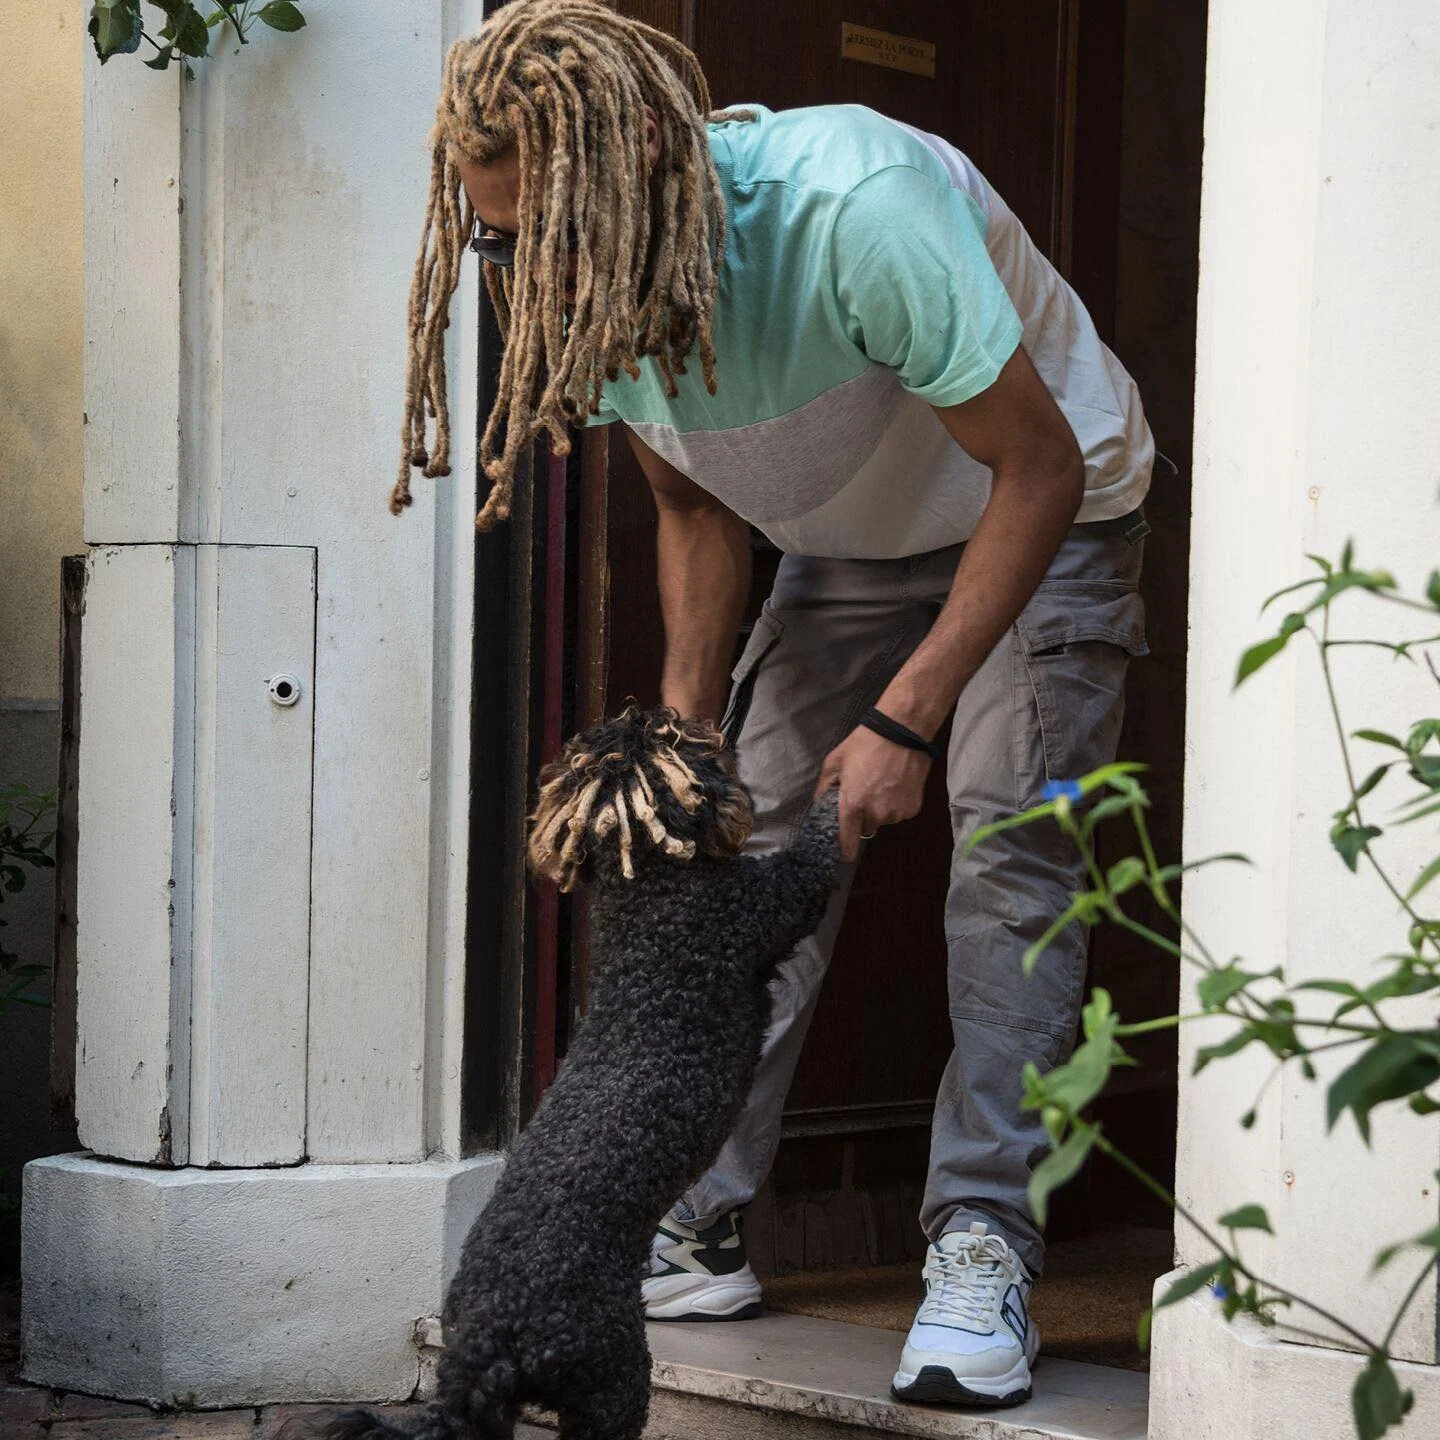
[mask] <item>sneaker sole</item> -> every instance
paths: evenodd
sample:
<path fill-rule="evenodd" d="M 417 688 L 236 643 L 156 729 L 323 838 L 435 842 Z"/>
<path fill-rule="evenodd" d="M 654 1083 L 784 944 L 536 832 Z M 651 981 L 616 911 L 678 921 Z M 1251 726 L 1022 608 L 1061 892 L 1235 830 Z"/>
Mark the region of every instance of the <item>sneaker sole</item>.
<path fill-rule="evenodd" d="M 1028 1383 L 1000 1394 L 991 1394 L 972 1389 L 958 1380 L 950 1370 L 942 1365 L 923 1366 L 918 1375 L 912 1377 L 898 1371 L 892 1382 L 891 1391 L 898 1399 L 914 1402 L 998 1408 L 1019 1405 L 1032 1398 L 1032 1386 Z"/>
<path fill-rule="evenodd" d="M 646 1311 L 646 1320 L 664 1323 L 719 1323 L 731 1321 L 740 1321 L 760 1318 L 763 1312 L 761 1302 L 751 1302 L 734 1311 L 715 1313 L 692 1310 L 676 1314 L 657 1314 Z"/>
<path fill-rule="evenodd" d="M 718 1321 L 757 1318 L 761 1313 L 761 1290 L 753 1280 L 748 1283 L 726 1283 L 716 1278 L 696 1275 L 684 1288 L 649 1300 L 644 1310 L 648 1320 L 683 1320 Z"/>

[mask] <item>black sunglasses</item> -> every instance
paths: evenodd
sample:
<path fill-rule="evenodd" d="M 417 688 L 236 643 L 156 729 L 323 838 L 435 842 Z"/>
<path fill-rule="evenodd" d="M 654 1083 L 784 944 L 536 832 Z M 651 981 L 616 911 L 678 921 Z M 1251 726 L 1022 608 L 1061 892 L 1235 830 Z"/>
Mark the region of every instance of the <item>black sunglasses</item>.
<path fill-rule="evenodd" d="M 504 268 L 514 267 L 519 237 L 516 233 L 503 231 L 491 226 L 478 225 L 469 242 L 469 247 L 486 262 Z M 578 239 L 572 222 L 567 228 L 567 248 L 572 252 L 578 249 Z M 536 220 L 536 243 L 539 244 L 543 223 L 543 218 Z"/>

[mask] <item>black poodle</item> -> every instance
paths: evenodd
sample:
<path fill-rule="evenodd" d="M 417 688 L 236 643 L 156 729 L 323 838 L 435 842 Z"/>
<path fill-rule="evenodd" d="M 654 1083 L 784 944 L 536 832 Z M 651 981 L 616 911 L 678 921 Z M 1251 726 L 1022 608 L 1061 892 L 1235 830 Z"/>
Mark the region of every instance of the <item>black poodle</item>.
<path fill-rule="evenodd" d="M 406 1435 L 431 1440 L 509 1440 L 520 1404 L 534 1402 L 557 1411 L 563 1440 L 639 1440 L 647 1416 L 651 1371 L 639 1286 L 658 1220 L 719 1153 L 747 1093 L 770 1012 L 767 983 L 774 968 L 823 918 L 839 860 L 835 791 L 811 807 L 791 848 L 759 858 L 738 855 L 752 828 L 750 803 L 720 732 L 708 723 L 682 720 L 672 711 L 632 709 L 575 737 L 542 775 L 529 846 L 532 868 L 568 889 L 580 880 L 588 889 L 593 940 L 588 1013 L 554 1083 L 515 1146 L 492 1198 L 467 1238 L 444 1308 L 446 1343 L 439 1366 L 438 1397 L 416 1425 L 402 1431 L 363 1411 L 345 1412 L 327 1427 L 329 1440 Z"/>

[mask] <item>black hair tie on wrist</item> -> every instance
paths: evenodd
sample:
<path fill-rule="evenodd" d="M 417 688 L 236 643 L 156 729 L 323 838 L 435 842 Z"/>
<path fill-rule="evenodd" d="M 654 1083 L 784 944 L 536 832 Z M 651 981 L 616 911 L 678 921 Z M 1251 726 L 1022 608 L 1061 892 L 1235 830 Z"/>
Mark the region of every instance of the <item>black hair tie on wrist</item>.
<path fill-rule="evenodd" d="M 940 747 L 872 706 L 860 719 L 859 723 L 894 744 L 926 754 L 933 760 L 941 759 Z"/>

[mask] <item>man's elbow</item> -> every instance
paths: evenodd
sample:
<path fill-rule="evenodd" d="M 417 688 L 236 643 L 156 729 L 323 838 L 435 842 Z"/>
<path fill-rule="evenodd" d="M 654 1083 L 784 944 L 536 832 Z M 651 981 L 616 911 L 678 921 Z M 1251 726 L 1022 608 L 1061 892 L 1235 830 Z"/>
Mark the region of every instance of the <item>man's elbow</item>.
<path fill-rule="evenodd" d="M 1008 488 L 1033 496 L 1043 496 L 1047 508 L 1064 513 L 1069 520 L 1077 513 L 1084 498 L 1086 478 L 1083 456 L 1072 433 L 1036 447 L 1027 455 L 996 466 L 993 472 L 994 488 Z"/>

